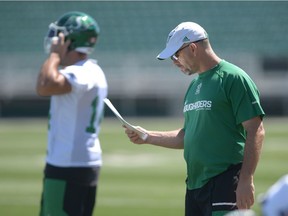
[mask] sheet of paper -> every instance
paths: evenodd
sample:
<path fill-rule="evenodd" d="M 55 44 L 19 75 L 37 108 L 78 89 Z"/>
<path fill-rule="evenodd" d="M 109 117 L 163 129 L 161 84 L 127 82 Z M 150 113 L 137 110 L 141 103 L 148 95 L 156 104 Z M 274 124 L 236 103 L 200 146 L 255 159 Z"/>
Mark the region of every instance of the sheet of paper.
<path fill-rule="evenodd" d="M 121 123 L 129 129 L 134 131 L 135 132 L 144 140 L 146 140 L 148 135 L 145 133 L 136 128 L 134 125 L 132 125 L 123 118 L 111 102 L 108 98 L 105 98 L 104 101 L 105 103 L 111 110 L 116 116 Z"/>

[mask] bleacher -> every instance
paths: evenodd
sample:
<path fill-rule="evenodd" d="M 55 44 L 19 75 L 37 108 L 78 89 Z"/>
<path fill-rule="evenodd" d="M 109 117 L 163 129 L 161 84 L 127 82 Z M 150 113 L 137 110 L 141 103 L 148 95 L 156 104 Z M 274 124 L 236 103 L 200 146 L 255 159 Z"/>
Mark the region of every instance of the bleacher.
<path fill-rule="evenodd" d="M 288 31 L 288 18 L 287 14 L 288 2 L 228 1 L 173 1 L 99 1 L 45 1 L 22 1 L 12 2 L 0 2 L 1 19 L 0 24 L 0 116 L 14 115 L 19 107 L 19 116 L 24 109 L 36 113 L 31 107 L 24 102 L 28 101 L 46 112 L 49 100 L 36 96 L 34 88 L 38 71 L 46 56 L 43 50 L 43 39 L 50 23 L 67 11 L 83 11 L 94 17 L 100 25 L 101 33 L 96 49 L 92 57 L 98 59 L 100 65 L 106 73 L 109 86 L 109 95 L 126 115 L 181 115 L 181 102 L 187 87 L 192 79 L 184 75 L 169 61 L 158 61 L 155 57 L 164 48 L 167 36 L 170 30 L 183 21 L 195 21 L 202 25 L 208 32 L 213 48 L 219 56 L 240 66 L 253 78 L 259 87 L 265 108 L 272 114 L 288 114 L 287 104 L 288 98 L 288 44 L 286 40 Z"/>

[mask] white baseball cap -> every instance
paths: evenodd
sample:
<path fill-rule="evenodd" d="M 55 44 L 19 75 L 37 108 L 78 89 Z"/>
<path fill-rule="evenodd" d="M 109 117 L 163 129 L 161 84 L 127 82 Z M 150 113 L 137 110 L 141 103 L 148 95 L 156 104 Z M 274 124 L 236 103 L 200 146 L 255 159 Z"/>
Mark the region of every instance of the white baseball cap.
<path fill-rule="evenodd" d="M 208 38 L 208 35 L 204 29 L 198 24 L 193 22 L 182 22 L 175 28 L 169 33 L 166 44 L 166 48 L 156 57 L 160 60 L 163 60 L 168 58 L 175 54 L 176 53 L 178 49 L 180 49 L 183 44 L 188 43 L 194 42 Z"/>

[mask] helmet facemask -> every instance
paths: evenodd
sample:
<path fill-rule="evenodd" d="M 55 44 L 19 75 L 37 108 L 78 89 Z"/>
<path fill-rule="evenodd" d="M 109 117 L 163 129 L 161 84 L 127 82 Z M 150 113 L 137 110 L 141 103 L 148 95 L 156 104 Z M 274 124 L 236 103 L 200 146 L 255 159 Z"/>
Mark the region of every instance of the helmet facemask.
<path fill-rule="evenodd" d="M 57 40 L 59 39 L 58 36 L 61 31 L 64 35 L 66 40 L 66 35 L 68 35 L 68 33 L 66 29 L 66 27 L 62 26 L 58 26 L 54 23 L 52 23 L 49 25 L 49 29 L 47 35 L 44 39 L 44 47 L 45 53 L 49 54 L 51 49 L 52 42 L 53 40 Z"/>

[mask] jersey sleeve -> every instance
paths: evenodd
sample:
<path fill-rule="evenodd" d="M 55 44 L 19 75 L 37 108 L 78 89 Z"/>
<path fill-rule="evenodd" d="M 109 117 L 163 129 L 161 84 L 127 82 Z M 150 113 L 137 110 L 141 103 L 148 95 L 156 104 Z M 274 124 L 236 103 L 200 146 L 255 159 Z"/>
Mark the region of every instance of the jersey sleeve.
<path fill-rule="evenodd" d="M 89 80 L 86 80 L 85 77 L 83 77 L 79 76 L 79 73 L 75 73 L 74 71 L 69 71 L 71 72 L 66 71 L 68 72 L 62 73 L 71 85 L 72 86 L 72 90 L 77 92 L 82 91 L 88 90 L 89 88 Z"/>
<path fill-rule="evenodd" d="M 98 78 L 97 76 L 100 72 L 101 68 L 97 65 L 93 65 L 93 67 L 91 67 L 74 65 L 68 67 L 63 70 L 60 70 L 60 74 L 61 72 L 72 86 L 72 91 L 79 92 L 83 91 L 83 92 L 93 88 L 97 82 L 96 79 Z"/>
<path fill-rule="evenodd" d="M 233 76 L 233 79 L 229 86 L 228 97 L 232 105 L 233 112 L 236 118 L 236 123 L 239 124 L 254 117 L 259 116 L 262 118 L 265 114 L 261 106 L 260 101 L 260 95 L 258 90 L 255 84 L 251 78 L 246 74 L 242 74 L 238 74 Z"/>

